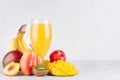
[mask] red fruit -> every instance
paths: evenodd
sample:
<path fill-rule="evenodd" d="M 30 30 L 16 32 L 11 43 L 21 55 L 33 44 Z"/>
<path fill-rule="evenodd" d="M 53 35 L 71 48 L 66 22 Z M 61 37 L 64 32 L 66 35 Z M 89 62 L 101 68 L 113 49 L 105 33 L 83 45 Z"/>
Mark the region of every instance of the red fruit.
<path fill-rule="evenodd" d="M 38 55 L 34 53 L 27 53 L 23 54 L 23 55 L 20 61 L 21 70 L 24 75 L 28 75 L 33 74 L 33 66 L 38 64 Z"/>
<path fill-rule="evenodd" d="M 64 60 L 65 62 L 66 58 L 65 53 L 61 50 L 56 50 L 52 52 L 49 57 L 50 58 L 50 62 L 56 61 L 59 60 Z"/>
<path fill-rule="evenodd" d="M 18 62 L 19 63 L 21 58 L 23 54 L 23 53 L 17 50 L 12 50 L 14 51 L 9 51 L 4 57 L 2 61 L 3 67 L 5 67 L 8 63 L 13 62 Z"/>

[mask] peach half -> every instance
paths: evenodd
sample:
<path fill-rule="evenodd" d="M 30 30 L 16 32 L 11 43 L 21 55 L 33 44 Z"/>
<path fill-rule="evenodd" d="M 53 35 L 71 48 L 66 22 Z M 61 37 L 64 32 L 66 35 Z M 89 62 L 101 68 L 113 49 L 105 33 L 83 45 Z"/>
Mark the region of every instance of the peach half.
<path fill-rule="evenodd" d="M 20 68 L 20 64 L 15 62 L 12 62 L 10 63 L 6 66 L 5 67 L 3 70 L 3 73 L 8 76 L 14 76 L 18 74 L 16 73 L 18 73 Z"/>

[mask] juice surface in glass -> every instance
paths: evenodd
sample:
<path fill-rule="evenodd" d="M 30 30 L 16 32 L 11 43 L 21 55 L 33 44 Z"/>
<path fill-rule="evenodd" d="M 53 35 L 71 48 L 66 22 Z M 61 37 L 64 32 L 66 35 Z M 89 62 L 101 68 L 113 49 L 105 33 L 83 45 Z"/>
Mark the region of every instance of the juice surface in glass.
<path fill-rule="evenodd" d="M 37 24 L 31 24 L 30 33 L 30 38 L 32 46 L 32 47 L 37 54 L 42 57 L 44 57 L 46 54 L 50 46 L 52 37 L 52 31 L 51 24 L 49 23 L 47 24 L 41 23 Z"/>

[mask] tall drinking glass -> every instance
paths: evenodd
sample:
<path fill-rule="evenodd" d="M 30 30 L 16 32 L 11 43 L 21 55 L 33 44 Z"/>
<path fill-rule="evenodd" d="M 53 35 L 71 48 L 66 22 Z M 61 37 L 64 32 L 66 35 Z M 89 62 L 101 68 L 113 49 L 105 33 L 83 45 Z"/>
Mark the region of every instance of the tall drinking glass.
<path fill-rule="evenodd" d="M 40 64 L 42 64 L 43 58 L 47 53 L 48 50 L 50 46 L 52 38 L 52 31 L 51 22 L 50 24 L 49 20 L 43 20 L 35 19 L 34 21 L 33 19 L 31 24 L 30 31 L 30 39 L 33 50 L 37 53 L 40 58 Z"/>

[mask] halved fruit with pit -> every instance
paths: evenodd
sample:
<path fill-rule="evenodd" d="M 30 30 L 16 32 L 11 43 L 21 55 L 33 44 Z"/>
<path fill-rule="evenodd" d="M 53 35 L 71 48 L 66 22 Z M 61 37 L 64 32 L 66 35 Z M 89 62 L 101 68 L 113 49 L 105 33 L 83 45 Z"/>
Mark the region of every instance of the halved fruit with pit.
<path fill-rule="evenodd" d="M 14 76 L 18 74 L 16 73 L 18 73 L 20 68 L 20 64 L 15 62 L 12 62 L 10 63 L 6 66 L 5 67 L 3 70 L 3 73 L 8 76 Z"/>

